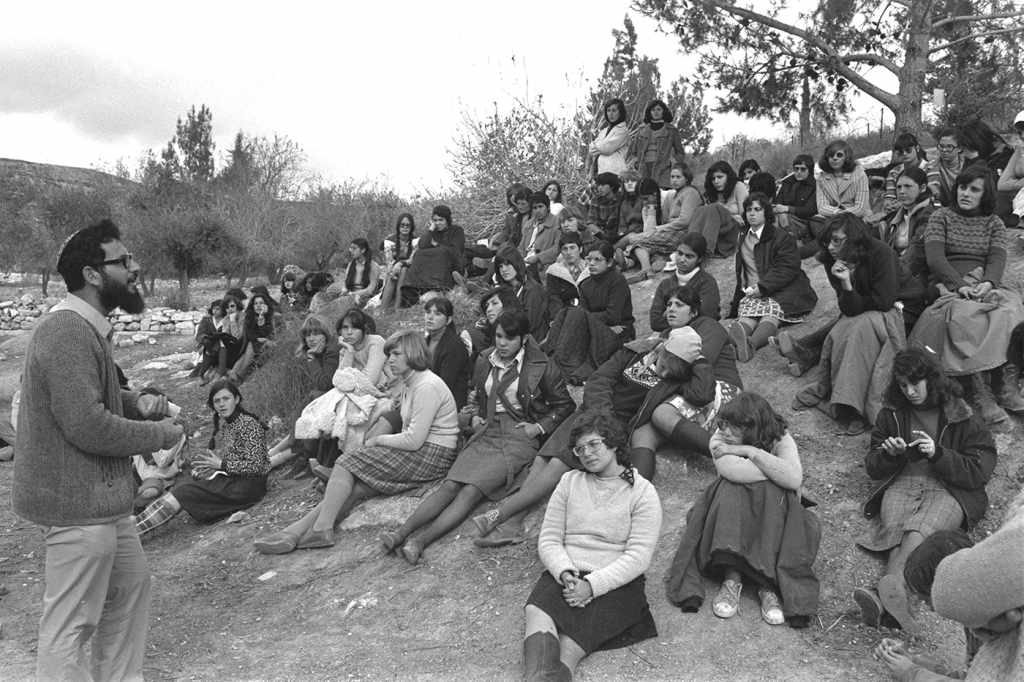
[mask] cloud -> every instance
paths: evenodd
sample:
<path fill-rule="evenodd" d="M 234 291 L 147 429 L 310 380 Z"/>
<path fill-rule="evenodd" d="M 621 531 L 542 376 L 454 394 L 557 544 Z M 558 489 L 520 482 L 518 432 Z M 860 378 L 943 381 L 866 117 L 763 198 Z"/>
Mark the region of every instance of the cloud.
<path fill-rule="evenodd" d="M 21 46 L 0 48 L 0 113 L 17 114 L 48 114 L 66 122 L 86 135 L 107 142 L 130 136 L 153 142 L 169 138 L 173 132 L 175 112 L 184 112 L 187 108 L 186 98 L 176 93 L 171 80 L 125 61 L 117 62 L 70 47 L 37 48 Z"/>

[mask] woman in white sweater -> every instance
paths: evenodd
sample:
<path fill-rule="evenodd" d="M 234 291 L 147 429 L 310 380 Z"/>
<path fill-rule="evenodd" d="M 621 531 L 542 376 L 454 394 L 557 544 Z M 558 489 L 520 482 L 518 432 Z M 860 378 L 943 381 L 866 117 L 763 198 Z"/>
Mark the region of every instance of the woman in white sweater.
<path fill-rule="evenodd" d="M 595 133 L 593 142 L 589 145 L 589 153 L 593 163 L 597 164 L 592 169 L 595 176 L 601 173 L 610 172 L 619 175 L 627 169 L 626 156 L 630 142 L 629 119 L 624 102 L 620 99 L 612 99 L 607 102 L 603 109 L 604 125 Z"/>
<path fill-rule="evenodd" d="M 550 498 L 539 537 L 538 552 L 546 569 L 532 590 L 525 609 L 524 671 L 526 680 L 571 679 L 572 672 L 581 659 L 596 650 L 620 648 L 658 635 L 646 598 L 644 573 L 649 566 L 660 531 L 662 515 L 660 501 L 654 486 L 633 469 L 627 458 L 627 437 L 623 425 L 608 412 L 592 411 L 579 415 L 572 433 L 573 450 L 586 471 L 573 470 L 565 474 Z"/>
<path fill-rule="evenodd" d="M 329 547 L 334 544 L 334 525 L 362 500 L 377 495 L 391 495 L 411 489 L 444 476 L 457 455 L 458 417 L 455 399 L 444 381 L 429 369 L 430 356 L 422 331 L 405 330 L 393 334 L 387 341 L 384 349 L 390 371 L 403 382 L 399 412 L 402 424 L 389 424 L 384 414 L 371 429 L 362 447 L 340 455 L 335 463 L 322 501 L 306 515 L 280 532 L 257 538 L 255 544 L 258 551 L 268 554 L 282 554 L 293 550 Z"/>

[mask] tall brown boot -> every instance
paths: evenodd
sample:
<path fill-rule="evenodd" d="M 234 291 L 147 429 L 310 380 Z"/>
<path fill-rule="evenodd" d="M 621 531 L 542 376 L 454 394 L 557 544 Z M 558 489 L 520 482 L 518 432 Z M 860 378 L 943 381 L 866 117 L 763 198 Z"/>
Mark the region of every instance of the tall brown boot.
<path fill-rule="evenodd" d="M 1021 396 L 1018 385 L 1020 370 L 1013 362 L 1007 362 L 1002 367 L 991 371 L 993 389 L 998 403 L 1005 411 L 1016 413 L 1024 412 L 1024 397 Z"/>
<path fill-rule="evenodd" d="M 1007 413 L 997 404 L 990 385 L 988 374 L 984 372 L 977 372 L 969 376 L 970 385 L 974 400 L 979 409 L 982 418 L 987 424 L 992 425 L 1004 422 L 1009 419 Z"/>
<path fill-rule="evenodd" d="M 572 673 L 560 659 L 560 645 L 557 637 L 549 632 L 535 632 L 526 638 L 523 645 L 524 655 L 524 681 L 529 682 L 566 682 L 572 680 Z"/>

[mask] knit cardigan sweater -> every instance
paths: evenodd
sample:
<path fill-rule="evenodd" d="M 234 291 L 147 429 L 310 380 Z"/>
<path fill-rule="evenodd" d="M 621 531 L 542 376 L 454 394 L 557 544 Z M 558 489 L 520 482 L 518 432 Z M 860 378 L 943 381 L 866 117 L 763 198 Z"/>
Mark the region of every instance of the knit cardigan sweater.
<path fill-rule="evenodd" d="M 620 478 L 603 479 L 584 471 L 574 470 L 564 474 L 548 503 L 538 541 L 538 552 L 543 565 L 557 581 L 565 570 L 589 571 L 587 578 L 595 597 L 599 597 L 634 580 L 645 572 L 649 566 L 661 529 L 662 511 L 659 497 L 653 485 L 635 471 L 633 485 Z"/>
<path fill-rule="evenodd" d="M 164 429 L 158 422 L 143 421 L 136 410 L 136 394 L 121 390 L 109 342 L 83 317 L 72 310 L 60 310 L 44 316 L 37 324 L 28 345 L 23 373 L 12 503 L 15 513 L 38 524 L 59 526 L 107 524 L 131 514 L 135 490 L 130 456 L 162 448 Z"/>

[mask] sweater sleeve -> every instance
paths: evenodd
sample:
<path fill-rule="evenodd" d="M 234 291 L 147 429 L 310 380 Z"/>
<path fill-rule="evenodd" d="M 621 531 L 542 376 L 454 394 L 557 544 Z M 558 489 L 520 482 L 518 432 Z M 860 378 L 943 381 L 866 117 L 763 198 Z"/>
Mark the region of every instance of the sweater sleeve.
<path fill-rule="evenodd" d="M 410 397 L 410 410 L 408 423 L 404 424 L 401 433 L 381 435 L 377 437 L 377 443 L 392 448 L 412 452 L 419 450 L 426 441 L 434 420 L 443 401 L 439 394 L 442 388 L 431 382 L 423 382 L 414 389 Z"/>
<path fill-rule="evenodd" d="M 37 367 L 43 377 L 50 400 L 50 409 L 64 438 L 76 448 L 87 453 L 102 456 L 125 457 L 158 450 L 163 447 L 164 426 L 159 422 L 134 420 L 113 413 L 106 407 L 100 377 L 102 357 L 99 346 L 100 341 L 86 321 L 71 313 L 78 319 L 70 322 L 62 319 L 47 320 L 46 328 L 40 325 L 34 339 L 38 346 L 38 357 L 55 358 L 54 362 L 41 363 Z M 82 341 L 85 334 L 97 339 L 95 344 Z"/>
<path fill-rule="evenodd" d="M 568 497 L 569 487 L 567 476 L 563 475 L 548 501 L 538 539 L 538 554 L 542 563 L 555 580 L 560 582 L 559 578 L 565 570 L 577 570 L 564 545 L 566 532 L 566 506 Z"/>
<path fill-rule="evenodd" d="M 989 250 L 983 277 L 997 288 L 1000 287 L 1007 260 L 1008 246 L 1008 233 L 1005 225 L 1001 219 L 993 215 L 989 221 L 990 235 Z"/>
<path fill-rule="evenodd" d="M 383 339 L 376 338 L 368 341 L 369 344 L 367 362 L 363 370 L 371 382 L 376 385 L 379 382 L 386 359 L 384 352 L 384 346 Z"/>
<path fill-rule="evenodd" d="M 623 122 L 611 127 L 598 136 L 591 145 L 591 150 L 602 155 L 608 155 L 618 150 L 628 144 L 629 132 L 627 124 Z"/>
<path fill-rule="evenodd" d="M 227 473 L 233 475 L 261 476 L 266 474 L 269 468 L 268 454 L 266 442 L 266 432 L 257 420 L 244 414 L 238 417 L 234 426 L 234 433 L 226 451 L 221 457 L 222 462 L 221 469 Z"/>
<path fill-rule="evenodd" d="M 678 200 L 679 204 L 679 213 L 675 218 L 671 218 L 666 224 L 669 227 L 680 230 L 689 226 L 694 213 L 701 204 L 701 199 L 699 191 L 689 185 L 678 190 L 680 196 L 675 198 L 670 206 Z"/>
<path fill-rule="evenodd" d="M 649 324 L 652 331 L 656 332 L 660 332 L 668 329 L 668 323 L 664 316 L 667 306 L 666 296 L 674 287 L 674 283 L 675 275 L 670 274 L 659 283 L 652 300 L 649 312 Z"/>
<path fill-rule="evenodd" d="M 585 579 L 590 583 L 595 597 L 599 597 L 632 581 L 644 573 L 649 566 L 660 534 L 662 515 L 661 503 L 654 486 L 645 480 L 637 478 L 634 486 L 639 487 L 632 502 L 630 532 L 624 551 L 615 561 L 589 574 Z"/>
<path fill-rule="evenodd" d="M 930 218 L 924 234 L 924 245 L 927 264 L 934 280 L 944 285 L 953 292 L 966 284 L 960 274 L 949 262 L 946 256 L 946 234 L 949 217 L 949 209 L 941 209 L 934 212 Z"/>

